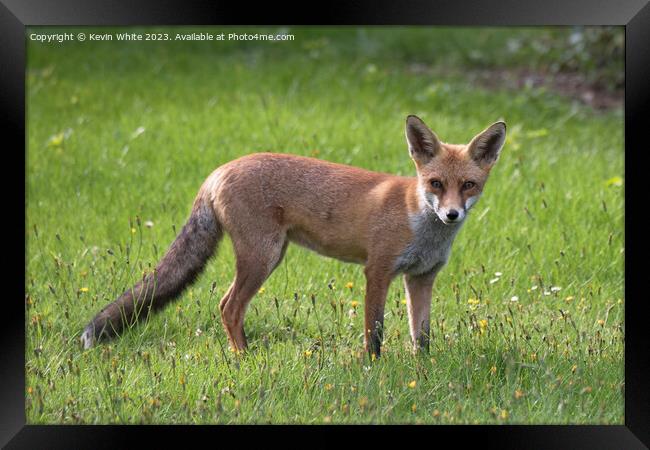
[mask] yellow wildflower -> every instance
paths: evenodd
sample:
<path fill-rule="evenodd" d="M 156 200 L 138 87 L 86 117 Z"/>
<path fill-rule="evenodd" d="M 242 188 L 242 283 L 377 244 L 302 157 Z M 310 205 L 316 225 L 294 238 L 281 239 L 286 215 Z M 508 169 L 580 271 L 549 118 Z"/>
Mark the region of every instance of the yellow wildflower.
<path fill-rule="evenodd" d="M 48 146 L 57 147 L 61 145 L 63 143 L 65 136 L 64 132 L 61 132 L 51 136 L 48 142 Z"/>
<path fill-rule="evenodd" d="M 345 286 L 346 288 L 351 289 L 353 288 L 354 284 L 351 282 L 347 282 Z"/>
<path fill-rule="evenodd" d="M 414 380 L 410 382 L 409 381 L 408 386 L 409 388 L 413 389 L 415 388 L 417 383 L 416 384 L 416 380 Z"/>

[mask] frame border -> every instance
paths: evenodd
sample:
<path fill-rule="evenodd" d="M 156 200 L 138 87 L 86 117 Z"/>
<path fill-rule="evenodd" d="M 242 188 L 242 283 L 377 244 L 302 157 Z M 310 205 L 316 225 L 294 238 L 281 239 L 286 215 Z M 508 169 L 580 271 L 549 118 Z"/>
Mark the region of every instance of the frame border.
<path fill-rule="evenodd" d="M 643 177 L 642 167 L 632 149 L 647 147 L 647 115 L 650 106 L 650 11 L 648 0 L 620 0 L 616 3 L 603 0 L 548 0 L 544 2 L 508 0 L 483 0 L 480 4 L 465 0 L 443 0 L 434 4 L 425 0 L 411 0 L 398 4 L 389 0 L 336 2 L 321 5 L 289 6 L 269 2 L 263 5 L 203 1 L 143 0 L 117 3 L 109 0 L 60 0 L 54 5 L 44 0 L 0 0 L 0 84 L 0 100 L 4 121 L 15 144 L 12 148 L 23 148 L 23 227 L 20 233 L 26 233 L 26 127 L 25 102 L 26 26 L 49 25 L 238 25 L 244 22 L 262 25 L 294 24 L 327 25 L 445 25 L 450 26 L 625 25 L 625 199 L 627 205 Z M 372 438 L 380 438 L 383 433 L 408 430 L 409 434 L 426 432 L 425 440 L 434 431 L 436 440 L 444 436 L 456 442 L 476 442 L 484 446 L 502 448 L 590 448 L 648 448 L 650 441 L 650 392 L 646 380 L 650 379 L 649 339 L 642 322 L 642 286 L 639 268 L 632 262 L 644 258 L 636 239 L 641 238 L 642 211 L 638 208 L 625 208 L 625 234 L 633 239 L 625 254 L 625 425 L 530 425 L 438 426 L 434 428 L 403 426 L 372 427 Z M 25 425 L 25 335 L 24 303 L 21 307 L 17 296 L 10 296 L 8 316 L 2 326 L 3 350 L 0 354 L 3 402 L 1 407 L 0 444 L 9 448 L 132 447 L 139 438 L 146 437 L 149 443 L 169 443 L 189 430 L 198 438 L 213 439 L 233 432 L 241 437 L 251 436 L 248 426 L 155 426 L 141 427 L 109 426 Z M 14 264 L 6 273 L 23 280 L 22 297 L 25 293 L 26 245 L 15 252 L 23 265 Z M 356 430 L 345 426 L 317 427 L 292 426 L 291 431 L 309 434 L 309 439 L 322 432 Z M 13 209 L 20 210 L 22 200 L 16 195 L 2 199 Z M 10 177 L 2 177 L 4 192 L 16 192 L 16 185 Z M 279 426 L 266 426 L 264 430 L 284 432 Z"/>

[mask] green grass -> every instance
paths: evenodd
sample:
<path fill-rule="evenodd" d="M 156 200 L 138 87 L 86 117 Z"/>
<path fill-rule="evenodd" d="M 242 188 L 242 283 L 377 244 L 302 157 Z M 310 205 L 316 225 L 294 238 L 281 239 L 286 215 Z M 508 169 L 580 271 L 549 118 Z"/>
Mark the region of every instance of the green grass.
<path fill-rule="evenodd" d="M 290 43 L 68 43 L 64 45 L 29 43 L 27 80 L 28 130 L 26 225 L 26 415 L 29 423 L 623 423 L 624 349 L 623 119 L 621 111 L 595 112 L 541 89 L 485 90 L 458 76 L 431 75 L 448 66 L 472 68 L 470 52 L 477 51 L 496 64 L 523 63 L 501 55 L 509 38 L 569 32 L 562 29 L 341 29 L 291 29 L 297 39 Z M 457 238 L 449 262 L 434 285 L 430 354 L 411 354 L 402 280 L 395 280 L 388 294 L 384 353 L 372 364 L 362 350 L 363 267 L 331 260 L 291 245 L 283 262 L 251 304 L 245 321 L 251 349 L 241 357 L 228 351 L 217 305 L 234 275 L 233 251 L 227 238 L 199 280 L 176 303 L 111 343 L 83 352 L 78 345 L 79 333 L 93 315 L 156 264 L 186 219 L 199 186 L 214 167 L 257 150 L 294 153 L 402 175 L 415 174 L 404 142 L 404 118 L 418 113 L 444 141 L 462 143 L 500 117 L 508 122 L 508 140 L 484 193 Z"/>

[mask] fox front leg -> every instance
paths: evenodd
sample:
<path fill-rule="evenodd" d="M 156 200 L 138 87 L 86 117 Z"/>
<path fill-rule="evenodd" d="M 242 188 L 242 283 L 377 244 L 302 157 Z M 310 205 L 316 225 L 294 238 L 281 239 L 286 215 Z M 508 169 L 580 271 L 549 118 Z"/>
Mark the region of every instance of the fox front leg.
<path fill-rule="evenodd" d="M 415 276 L 407 274 L 404 275 L 404 282 L 406 294 L 410 333 L 415 352 L 419 349 L 428 352 L 429 348 L 430 332 L 430 314 L 432 295 L 432 288 L 437 272 L 437 270 L 425 274 Z"/>
<path fill-rule="evenodd" d="M 392 277 L 389 271 L 382 268 L 369 265 L 365 268 L 366 282 L 366 293 L 364 309 L 365 314 L 364 327 L 364 337 L 365 349 L 371 358 L 380 356 L 383 333 L 384 311 L 387 293 Z"/>

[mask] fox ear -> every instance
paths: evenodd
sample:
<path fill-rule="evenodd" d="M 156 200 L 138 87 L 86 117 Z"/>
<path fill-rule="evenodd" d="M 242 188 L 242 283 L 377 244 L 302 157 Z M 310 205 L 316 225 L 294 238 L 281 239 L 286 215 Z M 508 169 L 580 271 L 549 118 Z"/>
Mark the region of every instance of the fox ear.
<path fill-rule="evenodd" d="M 437 155 L 441 147 L 439 139 L 426 125 L 421 119 L 414 115 L 408 115 L 406 122 L 406 128 L 405 132 L 410 154 L 415 161 L 424 164 Z"/>
<path fill-rule="evenodd" d="M 493 124 L 473 138 L 468 145 L 467 150 L 472 158 L 481 166 L 485 166 L 490 167 L 496 162 L 498 158 L 505 141 L 506 133 L 506 124 L 500 121 Z"/>

